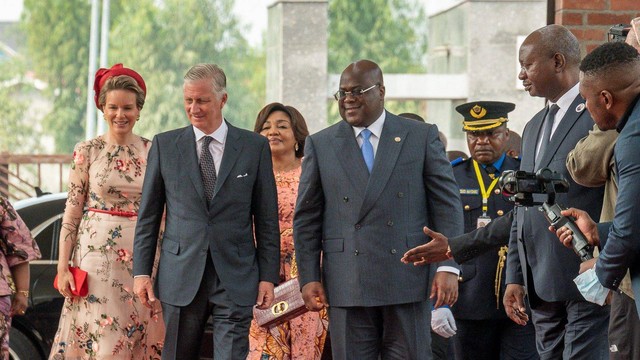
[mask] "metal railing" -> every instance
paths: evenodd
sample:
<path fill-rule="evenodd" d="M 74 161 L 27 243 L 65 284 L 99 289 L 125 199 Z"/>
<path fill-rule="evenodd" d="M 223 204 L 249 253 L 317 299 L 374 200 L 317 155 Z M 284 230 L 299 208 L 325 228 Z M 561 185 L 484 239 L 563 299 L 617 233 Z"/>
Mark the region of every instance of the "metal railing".
<path fill-rule="evenodd" d="M 40 155 L 14 154 L 3 152 L 0 155 L 0 194 L 12 200 L 18 200 L 37 196 L 43 193 L 52 192 L 60 192 L 65 191 L 69 168 L 72 158 L 72 154 L 56 155 Z"/>

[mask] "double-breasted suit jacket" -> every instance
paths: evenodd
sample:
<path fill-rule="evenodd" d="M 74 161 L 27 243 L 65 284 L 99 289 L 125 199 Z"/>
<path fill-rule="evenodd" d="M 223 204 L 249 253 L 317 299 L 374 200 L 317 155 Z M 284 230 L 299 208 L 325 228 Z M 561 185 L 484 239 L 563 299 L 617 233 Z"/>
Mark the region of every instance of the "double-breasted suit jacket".
<path fill-rule="evenodd" d="M 322 281 L 331 306 L 345 307 L 356 306 L 379 306 L 424 301 L 429 297 L 429 266 L 416 266 L 404 264 L 399 260 L 407 250 L 430 240 L 421 229 L 427 225 L 448 236 L 461 234 L 463 223 L 458 189 L 438 135 L 438 127 L 401 118 L 387 112 L 379 141 L 371 174 L 369 174 L 351 126 L 346 122 L 342 121 L 307 138 L 294 224 L 294 238 L 301 286 L 314 281 Z"/>
<path fill-rule="evenodd" d="M 277 194 L 272 169 L 271 153 L 266 137 L 228 125 L 228 132 L 212 201 L 208 205 L 199 168 L 194 129 L 190 126 L 156 135 L 149 155 L 134 245 L 134 275 L 150 274 L 155 256 L 158 231 L 166 204 L 166 222 L 155 288 L 156 294 L 161 301 L 176 306 L 186 306 L 192 301 L 199 289 L 209 253 L 220 282 L 232 301 L 241 306 L 255 305 L 259 281 L 267 281 L 277 284 L 279 280 L 279 229 L 277 213 Z"/>
<path fill-rule="evenodd" d="M 537 207 L 518 207 L 514 209 L 515 215 L 510 238 L 507 269 L 507 283 L 525 284 L 531 305 L 534 309 L 539 299 L 549 302 L 573 300 L 584 300 L 572 280 L 578 275 L 580 259 L 572 250 L 564 247 L 553 233 L 548 230 L 549 224 Z M 539 168 L 548 168 L 561 174 L 569 183 L 568 192 L 557 194 L 555 201 L 564 207 L 574 207 L 587 210 L 592 218 L 598 219 L 602 208 L 603 187 L 588 188 L 575 183 L 568 172 L 566 166 L 567 155 L 581 138 L 587 135 L 594 123 L 584 104 L 584 100 L 578 95 L 568 109 L 550 140 L 545 153 L 541 155 Z M 523 133 L 521 171 L 534 172 L 536 146 L 541 132 L 546 112 L 544 108 L 528 122 Z M 540 199 L 547 199 L 543 194 Z"/>

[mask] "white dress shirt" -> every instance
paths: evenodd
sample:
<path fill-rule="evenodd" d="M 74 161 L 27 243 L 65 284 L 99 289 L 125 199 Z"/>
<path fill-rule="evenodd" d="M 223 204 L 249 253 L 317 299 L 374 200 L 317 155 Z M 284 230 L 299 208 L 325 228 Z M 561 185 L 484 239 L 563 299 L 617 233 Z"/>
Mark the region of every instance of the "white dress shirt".
<path fill-rule="evenodd" d="M 212 134 L 206 134 L 195 126 L 193 126 L 196 142 L 196 148 L 199 161 L 201 158 L 203 143 L 203 138 L 206 136 L 210 136 L 214 139 L 209 143 L 209 150 L 211 153 L 215 164 L 216 176 L 219 172 L 222 158 L 224 151 L 228 130 L 228 126 L 224 120 L 223 120 L 220 126 Z"/>

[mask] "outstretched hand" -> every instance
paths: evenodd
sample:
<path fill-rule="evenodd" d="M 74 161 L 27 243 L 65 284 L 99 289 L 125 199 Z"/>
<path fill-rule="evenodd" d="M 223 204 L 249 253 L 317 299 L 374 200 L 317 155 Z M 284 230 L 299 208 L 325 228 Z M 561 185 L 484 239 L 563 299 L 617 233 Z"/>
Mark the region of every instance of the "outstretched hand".
<path fill-rule="evenodd" d="M 449 247 L 448 238 L 442 234 L 434 231 L 425 226 L 423 229 L 424 234 L 430 237 L 432 240 L 426 244 L 420 245 L 409 250 L 404 254 L 401 260 L 404 264 L 412 263 L 417 266 L 420 265 L 426 265 L 432 263 L 444 261 L 450 259 L 448 255 Z"/>

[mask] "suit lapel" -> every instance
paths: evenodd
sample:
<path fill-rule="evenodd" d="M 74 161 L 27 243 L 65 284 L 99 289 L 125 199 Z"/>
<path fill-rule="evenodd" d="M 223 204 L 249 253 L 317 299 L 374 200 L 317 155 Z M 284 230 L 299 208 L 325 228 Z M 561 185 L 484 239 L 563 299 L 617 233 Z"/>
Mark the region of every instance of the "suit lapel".
<path fill-rule="evenodd" d="M 530 124 L 532 131 L 525 133 L 527 134 L 523 141 L 522 152 L 521 150 L 522 159 L 520 169 L 526 171 L 532 171 L 534 168 L 536 151 L 538 140 L 543 130 L 544 117 L 547 111 L 542 110 L 531 119 Z"/>
<path fill-rule="evenodd" d="M 336 130 L 336 134 L 334 140 L 334 145 L 335 157 L 352 183 L 355 189 L 364 189 L 363 184 L 367 184 L 369 180 L 369 174 L 361 152 L 356 141 L 352 127 L 345 121 L 341 121 Z"/>
<path fill-rule="evenodd" d="M 369 212 L 384 189 L 393 171 L 403 145 L 407 137 L 408 131 L 402 127 L 396 116 L 387 112 L 376 153 L 373 169 L 366 188 L 364 200 L 359 213 L 359 220 Z"/>
<path fill-rule="evenodd" d="M 222 185 L 228 177 L 241 152 L 243 145 L 242 138 L 237 128 L 234 127 L 227 122 L 228 130 L 227 137 L 225 141 L 225 146 L 218 175 L 214 192 L 214 199 Z"/>
<path fill-rule="evenodd" d="M 196 148 L 195 134 L 192 126 L 187 126 L 181 134 L 176 139 L 176 145 L 181 155 L 181 159 L 185 169 L 188 173 L 192 183 L 201 200 L 203 205 L 207 208 L 207 203 L 205 198 L 203 181 L 202 181 Z"/>
<path fill-rule="evenodd" d="M 568 109 L 557 128 L 552 137 L 540 161 L 541 165 L 539 168 L 547 167 L 555 155 L 559 147 L 569 133 L 571 129 L 575 124 L 585 110 L 584 101 L 578 94 Z M 582 109 L 581 111 L 577 111 L 578 108 Z M 578 105 L 582 104 L 582 106 Z"/>

